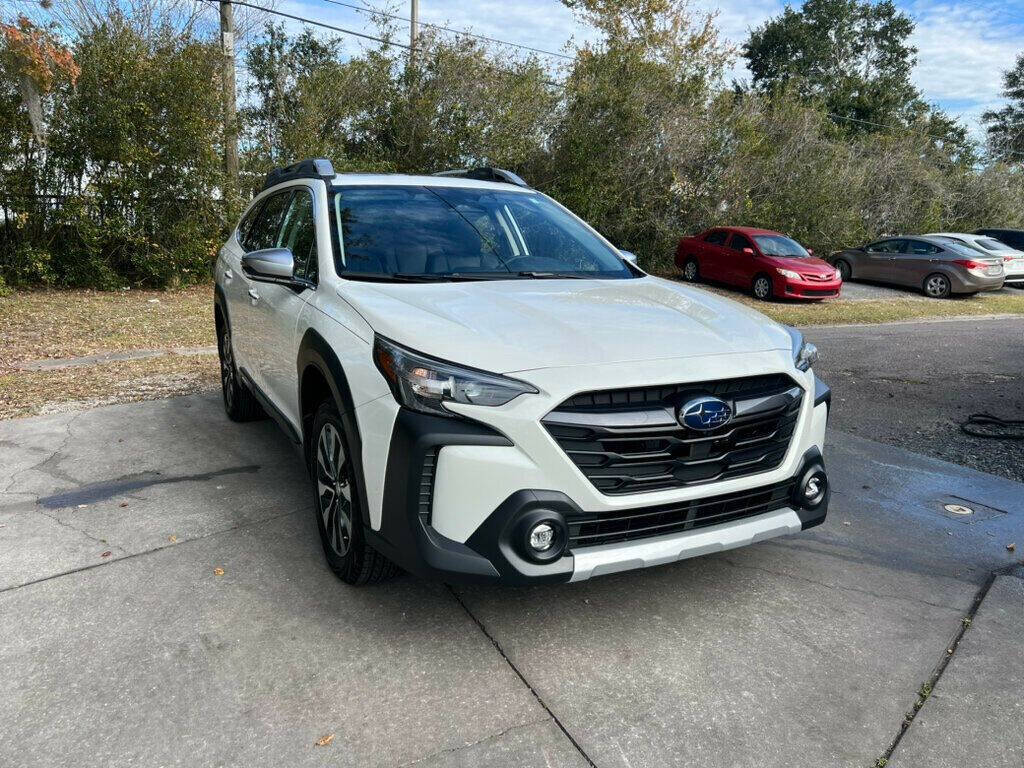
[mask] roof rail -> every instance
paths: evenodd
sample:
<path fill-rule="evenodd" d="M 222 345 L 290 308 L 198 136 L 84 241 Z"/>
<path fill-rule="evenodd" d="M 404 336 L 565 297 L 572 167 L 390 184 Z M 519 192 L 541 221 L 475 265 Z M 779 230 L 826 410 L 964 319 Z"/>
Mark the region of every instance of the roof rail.
<path fill-rule="evenodd" d="M 317 178 L 327 180 L 333 180 L 335 173 L 331 161 L 324 158 L 314 158 L 300 161 L 285 167 L 272 169 L 267 175 L 262 190 L 289 180 L 307 178 Z"/>
<path fill-rule="evenodd" d="M 486 181 L 509 183 L 526 188 L 531 187 L 528 183 L 516 174 L 508 170 L 486 166 L 473 168 L 450 170 L 434 173 L 435 176 L 463 178 Z"/>

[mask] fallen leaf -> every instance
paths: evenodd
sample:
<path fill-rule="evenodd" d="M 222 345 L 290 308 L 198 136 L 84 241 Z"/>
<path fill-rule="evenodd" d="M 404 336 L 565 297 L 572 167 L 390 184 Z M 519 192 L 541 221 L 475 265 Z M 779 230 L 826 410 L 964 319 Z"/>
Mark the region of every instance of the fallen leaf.
<path fill-rule="evenodd" d="M 172 543 L 176 543 L 177 541 L 177 536 L 175 535 L 170 535 L 167 539 Z"/>
<path fill-rule="evenodd" d="M 315 746 L 319 747 L 323 747 L 330 746 L 333 741 L 335 737 L 335 734 L 331 733 L 315 742 Z"/>
<path fill-rule="evenodd" d="M 1016 547 L 1016 543 L 1011 543 L 1006 545 L 1006 549 L 1011 552 L 1015 551 Z"/>
<path fill-rule="evenodd" d="M 846 526 L 850 526 L 853 524 L 849 521 L 843 521 L 843 523 L 842 524 Z"/>
<path fill-rule="evenodd" d="M 128 506 L 128 503 L 126 502 L 121 502 L 119 506 L 123 508 Z"/>
<path fill-rule="evenodd" d="M 217 576 L 223 576 L 225 572 L 223 568 L 219 567 L 216 567 L 213 572 Z"/>
<path fill-rule="evenodd" d="M 112 551 L 106 551 L 101 554 L 101 558 L 106 558 L 112 555 Z"/>

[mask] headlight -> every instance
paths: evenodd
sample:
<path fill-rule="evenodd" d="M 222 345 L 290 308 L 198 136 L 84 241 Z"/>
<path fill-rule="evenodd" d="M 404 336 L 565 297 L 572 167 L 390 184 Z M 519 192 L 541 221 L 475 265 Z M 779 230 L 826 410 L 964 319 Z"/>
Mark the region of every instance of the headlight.
<path fill-rule="evenodd" d="M 780 268 L 776 268 L 776 271 L 781 275 L 787 278 L 791 279 L 800 280 L 800 275 L 796 272 L 791 270 Z"/>
<path fill-rule="evenodd" d="M 812 343 L 805 341 L 801 332 L 791 327 L 785 326 L 791 337 L 794 363 L 798 370 L 805 371 L 809 370 L 817 361 L 819 356 L 816 346 Z"/>
<path fill-rule="evenodd" d="M 485 406 L 501 406 L 523 393 L 537 393 L 537 389 L 521 381 L 434 359 L 400 346 L 376 335 L 373 353 L 375 364 L 388 383 L 395 398 L 399 404 L 420 412 L 452 417 L 456 416 L 442 405 L 445 401 Z"/>

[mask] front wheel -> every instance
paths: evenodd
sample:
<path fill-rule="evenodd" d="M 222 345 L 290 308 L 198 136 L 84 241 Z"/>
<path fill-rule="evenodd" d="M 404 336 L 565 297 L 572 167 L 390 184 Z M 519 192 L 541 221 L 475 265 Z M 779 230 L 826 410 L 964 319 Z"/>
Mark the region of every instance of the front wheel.
<path fill-rule="evenodd" d="M 923 287 L 924 293 L 931 298 L 946 298 L 950 296 L 951 292 L 951 284 L 948 277 L 938 272 L 928 276 L 924 282 Z"/>
<path fill-rule="evenodd" d="M 313 422 L 313 442 L 310 452 L 310 473 L 313 479 L 314 501 L 319 534 L 328 565 L 338 578 L 352 586 L 378 582 L 394 574 L 397 570 L 394 564 L 365 542 L 357 474 L 354 469 L 350 446 L 341 417 L 332 401 L 325 401 L 319 408 Z"/>
<path fill-rule="evenodd" d="M 696 282 L 699 278 L 699 266 L 695 257 L 688 258 L 684 264 L 682 272 L 684 279 L 689 282 Z"/>
<path fill-rule="evenodd" d="M 771 279 L 764 275 L 760 275 L 755 278 L 752 287 L 752 292 L 754 297 L 760 300 L 767 301 L 771 300 L 773 292 Z"/>

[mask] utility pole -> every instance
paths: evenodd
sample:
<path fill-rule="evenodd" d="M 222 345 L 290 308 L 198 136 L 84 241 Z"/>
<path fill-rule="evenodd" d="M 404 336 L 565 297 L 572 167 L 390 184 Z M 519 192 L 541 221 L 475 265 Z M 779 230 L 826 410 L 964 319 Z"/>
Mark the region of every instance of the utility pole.
<path fill-rule="evenodd" d="M 410 31 L 410 61 L 414 62 L 416 56 L 418 32 L 418 0 L 411 0 Z"/>
<path fill-rule="evenodd" d="M 235 31 L 233 6 L 230 0 L 220 0 L 219 6 L 223 72 L 224 126 L 224 157 L 226 177 L 225 201 L 229 203 L 238 189 L 238 180 L 239 172 L 235 60 L 234 35 Z"/>

